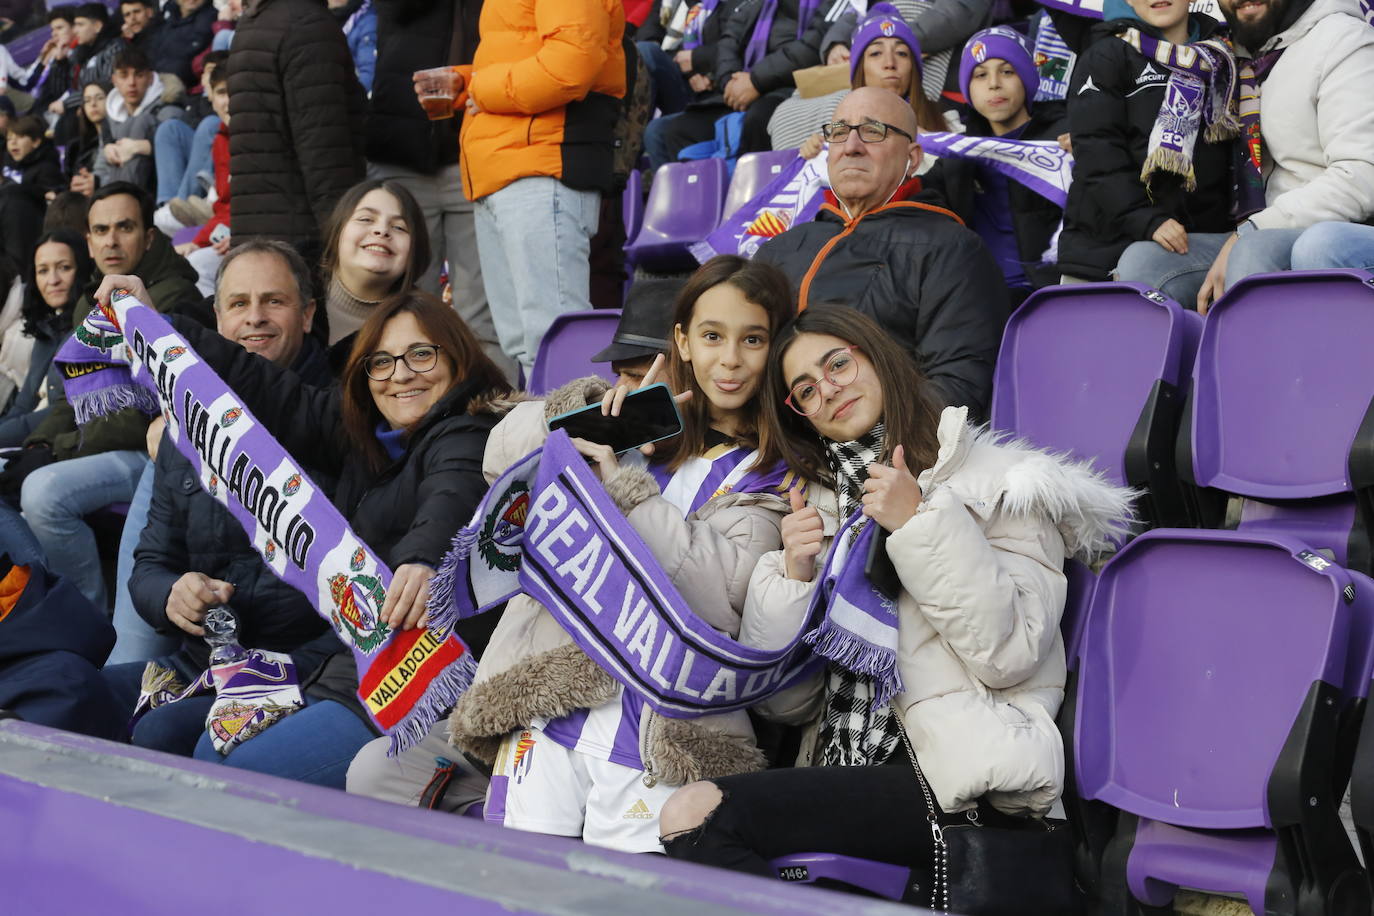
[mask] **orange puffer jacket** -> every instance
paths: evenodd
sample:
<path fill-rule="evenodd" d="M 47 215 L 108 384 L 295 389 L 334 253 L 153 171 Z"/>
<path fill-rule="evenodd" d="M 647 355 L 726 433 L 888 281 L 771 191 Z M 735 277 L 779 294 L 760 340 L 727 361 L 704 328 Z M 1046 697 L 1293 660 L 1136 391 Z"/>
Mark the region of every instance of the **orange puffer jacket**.
<path fill-rule="evenodd" d="M 481 37 L 472 66 L 459 68 L 480 111 L 464 118 L 460 141 L 464 190 L 469 200 L 477 200 L 525 176 L 552 176 L 575 189 L 611 191 L 614 131 L 626 85 L 625 59 L 621 43 L 625 25 L 621 0 L 501 0 L 483 5 L 479 25 Z"/>

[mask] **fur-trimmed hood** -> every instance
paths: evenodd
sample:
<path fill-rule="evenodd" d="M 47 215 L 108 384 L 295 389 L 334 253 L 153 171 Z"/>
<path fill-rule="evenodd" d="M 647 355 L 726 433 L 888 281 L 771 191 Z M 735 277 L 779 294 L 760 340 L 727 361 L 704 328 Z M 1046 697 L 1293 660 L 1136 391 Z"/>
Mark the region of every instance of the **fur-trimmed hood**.
<path fill-rule="evenodd" d="M 944 409 L 937 434 L 940 445 L 936 463 L 917 478 L 925 494 L 951 481 L 971 510 L 985 518 L 998 508 L 1016 518 L 1042 513 L 1049 517 L 1063 536 L 1067 553 L 1086 561 L 1116 549 L 1128 533 L 1135 518 L 1133 503 L 1137 492 L 1111 483 L 1089 462 L 1075 459 L 1066 453 L 1046 450 L 1006 433 L 968 425 L 966 407 Z"/>

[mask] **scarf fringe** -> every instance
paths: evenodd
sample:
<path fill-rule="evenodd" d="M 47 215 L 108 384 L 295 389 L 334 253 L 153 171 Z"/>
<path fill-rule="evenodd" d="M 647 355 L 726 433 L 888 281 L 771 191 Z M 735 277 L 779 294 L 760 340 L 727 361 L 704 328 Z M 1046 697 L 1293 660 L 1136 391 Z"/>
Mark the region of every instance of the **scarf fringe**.
<path fill-rule="evenodd" d="M 1241 124 L 1238 114 L 1231 107 L 1227 107 L 1223 112 L 1206 125 L 1204 133 L 1205 142 L 1214 143 L 1235 139 L 1241 135 Z"/>
<path fill-rule="evenodd" d="M 1151 151 L 1144 162 L 1140 174 L 1141 181 L 1148 186 L 1152 175 L 1159 170 L 1183 176 L 1185 189 L 1189 192 L 1195 191 L 1197 186 L 1195 170 L 1190 156 L 1179 150 L 1160 147 Z"/>
<path fill-rule="evenodd" d="M 427 736 L 433 725 L 445 715 L 471 686 L 477 670 L 477 661 L 471 652 L 466 652 L 432 681 L 404 718 L 391 730 L 388 757 L 394 757 L 417 744 Z"/>
<path fill-rule="evenodd" d="M 161 412 L 155 395 L 142 386 L 129 382 L 104 387 L 72 398 L 70 402 L 78 425 L 83 426 L 91 421 L 127 408 L 134 408 L 147 415 L 154 416 Z"/>
<path fill-rule="evenodd" d="M 873 703 L 874 710 L 884 706 L 905 689 L 897 664 L 897 654 L 895 650 L 875 646 L 840 626 L 828 618 L 818 627 L 805 635 L 804 641 L 813 646 L 815 653 L 855 673 L 869 677 L 874 681 L 875 697 Z"/>
<path fill-rule="evenodd" d="M 477 531 L 465 528 L 459 530 L 452 539 L 450 549 L 441 560 L 435 575 L 429 582 L 429 596 L 426 606 L 426 626 L 439 638 L 445 638 L 461 618 L 456 601 L 456 591 L 467 577 L 467 562 L 477 538 Z"/>

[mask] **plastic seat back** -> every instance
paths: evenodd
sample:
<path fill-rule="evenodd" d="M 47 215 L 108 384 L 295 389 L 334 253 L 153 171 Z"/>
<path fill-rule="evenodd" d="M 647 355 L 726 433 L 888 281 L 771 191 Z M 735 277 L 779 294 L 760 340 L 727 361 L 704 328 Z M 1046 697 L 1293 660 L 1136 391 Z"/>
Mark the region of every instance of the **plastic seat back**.
<path fill-rule="evenodd" d="M 577 378 L 593 375 L 611 379 L 609 363 L 592 363 L 591 358 L 611 342 L 621 315 L 621 310 L 604 309 L 565 313 L 554 320 L 542 339 L 527 384 L 528 391 L 538 394 L 545 394 Z"/>
<path fill-rule="evenodd" d="M 772 860 L 771 865 L 781 880 L 796 883 L 838 882 L 887 899 L 901 901 L 911 878 L 911 869 L 903 866 L 829 853 L 797 853 Z"/>
<path fill-rule="evenodd" d="M 697 262 L 688 249 L 690 245 L 704 239 L 720 222 L 728 174 L 725 160 L 712 158 L 689 162 L 669 163 L 661 167 L 655 175 L 645 208 L 642 224 L 634 240 L 625 247 L 627 262 L 659 271 L 692 270 Z"/>
<path fill-rule="evenodd" d="M 738 159 L 729 186 L 722 212 L 723 218 L 728 218 L 762 191 L 788 165 L 797 158 L 798 150 L 782 150 L 748 153 Z"/>
<path fill-rule="evenodd" d="M 1140 284 L 1102 283 L 1047 288 L 1034 292 L 1008 320 L 994 376 L 992 425 L 1045 447 L 1067 450 L 1077 458 L 1090 459 L 1112 482 L 1140 487 L 1146 493 L 1140 504 L 1141 515 L 1155 524 L 1188 525 L 1187 505 L 1181 494 L 1173 466 L 1177 426 L 1202 320 L 1157 291 Z"/>
<path fill-rule="evenodd" d="M 637 169 L 632 169 L 629 174 L 622 196 L 622 221 L 627 245 L 634 241 L 642 225 L 645 205 L 642 173 Z"/>

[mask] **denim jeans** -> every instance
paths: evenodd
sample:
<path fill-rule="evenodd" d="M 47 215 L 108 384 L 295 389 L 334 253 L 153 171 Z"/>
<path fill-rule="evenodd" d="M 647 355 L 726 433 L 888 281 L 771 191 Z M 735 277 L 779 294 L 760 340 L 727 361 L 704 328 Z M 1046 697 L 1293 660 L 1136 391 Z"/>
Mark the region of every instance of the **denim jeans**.
<path fill-rule="evenodd" d="M 1294 245 L 1305 230 L 1297 229 L 1273 229 L 1248 232 L 1240 237 L 1231 250 L 1227 266 L 1226 283 L 1227 290 L 1244 278 L 1255 274 L 1281 272 L 1292 269 L 1292 254 Z"/>
<path fill-rule="evenodd" d="M 351 711 L 339 702 L 307 698 L 307 706 L 239 746 L 226 756 L 221 756 L 214 748 L 207 733 L 202 735 L 193 752 L 196 759 L 332 788 L 344 789 L 347 769 L 359 750 L 377 736 Z"/>
<path fill-rule="evenodd" d="M 1114 272 L 1117 280 L 1142 283 L 1159 290 L 1186 308 L 1195 310 L 1197 296 L 1209 270 L 1230 233 L 1188 233 L 1188 253 L 1180 254 L 1169 251 L 1153 240 L 1132 243 L 1123 253 Z"/>
<path fill-rule="evenodd" d="M 20 565 L 28 565 L 37 564 L 46 568 L 47 564 L 45 552 L 22 515 L 4 500 L 0 500 L 0 551 L 8 556 L 13 563 Z"/>
<path fill-rule="evenodd" d="M 189 757 L 206 729 L 205 722 L 216 697 L 212 694 L 184 699 L 155 708 L 142 716 L 130 735 L 131 744 L 141 747 Z M 100 672 L 118 707 L 126 718 L 131 715 L 141 692 L 142 676 L 146 663 L 140 661 L 114 665 L 107 664 Z M 164 666 L 173 668 L 188 683 L 202 672 L 189 672 L 167 655 L 153 659 Z"/>
<path fill-rule="evenodd" d="M 691 99 L 693 94 L 687 80 L 687 75 L 683 73 L 671 54 L 665 51 L 658 42 L 641 41 L 636 43 L 637 50 L 647 69 L 653 86 L 652 103 L 665 115 L 681 112 Z"/>
<path fill-rule="evenodd" d="M 493 321 L 503 350 L 529 374 L 543 336 L 556 316 L 568 312 L 590 309 L 590 241 L 598 227 L 601 195 L 595 191 L 577 191 L 550 177 L 523 177 L 475 202 L 478 251 Z"/>
<path fill-rule="evenodd" d="M 1303 232 L 1291 248 L 1291 267 L 1295 270 L 1317 270 L 1343 268 L 1374 270 L 1374 226 L 1332 221 L 1317 223 Z"/>
<path fill-rule="evenodd" d="M 154 137 L 154 146 L 157 177 L 157 204 L 160 205 L 173 198 L 205 195 L 199 176 L 206 175 L 213 186 L 214 176 L 212 146 L 221 122 L 217 116 L 209 115 L 194 129 L 181 120 L 171 119 L 159 125 Z"/>
<path fill-rule="evenodd" d="M 47 557 L 49 570 L 66 578 L 99 609 L 108 612 L 109 606 L 94 532 L 84 520 L 85 516 L 112 503 L 131 501 L 143 470 L 149 463 L 146 453 L 133 450 L 120 450 L 55 462 L 32 472 L 24 481 L 21 491 L 21 505 L 24 516 Z"/>
<path fill-rule="evenodd" d="M 134 554 L 147 520 L 155 480 L 154 465 L 149 463 L 142 474 L 130 504 L 119 546 L 113 621 L 116 632 L 117 641 L 106 663 L 106 668 L 127 663 L 139 663 L 172 653 L 180 642 L 178 637 L 159 634 L 138 614 L 129 595 L 127 585 L 134 567 Z"/>
<path fill-rule="evenodd" d="M 435 254 L 428 269 L 416 285 L 439 296 L 442 292 L 439 281 L 443 261 L 447 262 L 454 309 L 474 333 L 486 354 L 494 360 L 513 383 L 516 376 L 515 363 L 502 349 L 495 330 L 477 252 L 474 205 L 464 196 L 460 165 L 455 162 L 430 175 L 387 163 L 368 163 L 368 178 L 384 178 L 396 180 L 414 195 L 425 216 L 432 249 Z"/>

